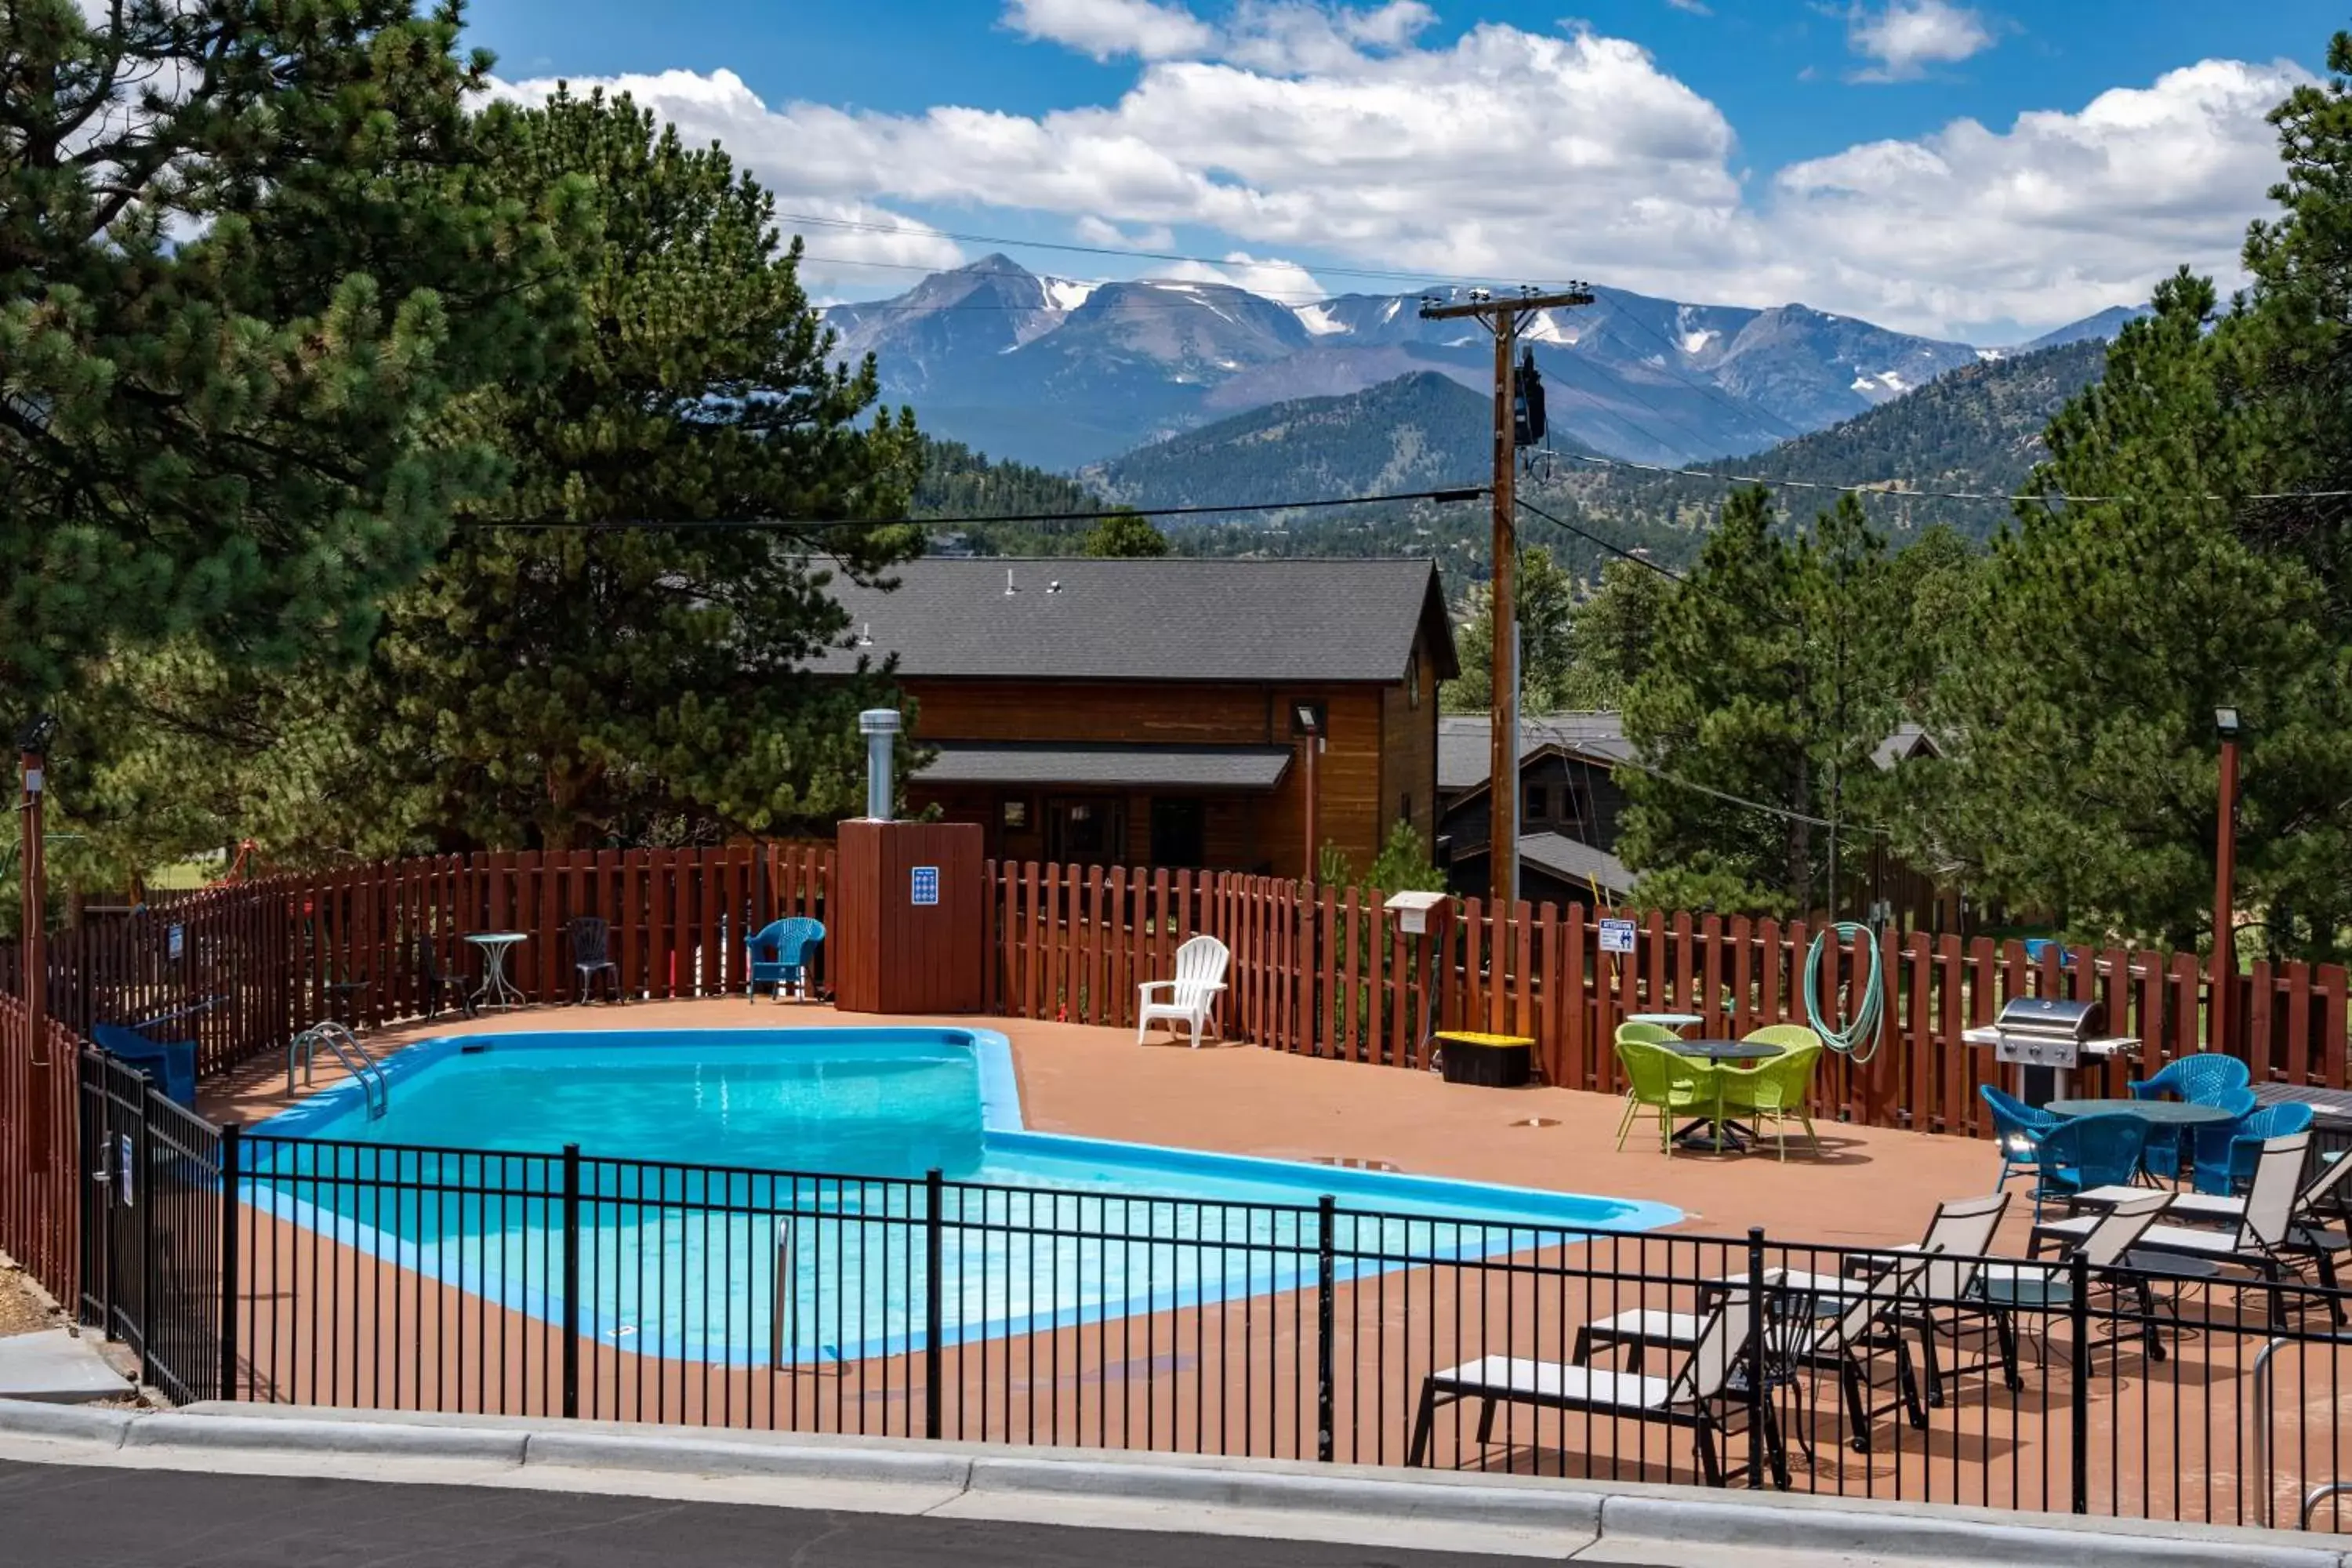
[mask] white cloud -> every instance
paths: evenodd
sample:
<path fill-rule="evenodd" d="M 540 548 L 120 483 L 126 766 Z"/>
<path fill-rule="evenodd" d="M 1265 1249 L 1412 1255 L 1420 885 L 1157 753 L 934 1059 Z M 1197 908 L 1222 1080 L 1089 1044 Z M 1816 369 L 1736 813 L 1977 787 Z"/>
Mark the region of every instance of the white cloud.
<path fill-rule="evenodd" d="M 1712 8 L 1703 0 L 1666 0 L 1666 4 L 1675 9 L 1700 16 L 1710 16 L 1714 14 Z"/>
<path fill-rule="evenodd" d="M 1577 276 L 1690 300 L 1770 304 L 1794 300 L 1911 330 L 1962 336 L 1979 322 L 2054 323 L 2135 300 L 2183 260 L 2233 279 L 2236 247 L 2277 171 L 2265 110 L 2304 75 L 2294 65 L 2208 61 L 2072 110 L 2029 112 L 2003 129 L 1962 120 L 1919 139 L 1862 144 L 1743 186 L 1732 128 L 1720 111 L 1632 43 L 1581 29 L 1547 35 L 1482 25 L 1441 46 L 1416 43 L 1419 7 L 1321 11 L 1286 0 L 1244 6 L 1192 57 L 1146 62 L 1117 101 L 1030 116 L 950 104 L 907 115 L 761 100 L 730 73 L 670 72 L 614 80 L 696 141 L 717 138 L 780 190 L 779 211 L 830 216 L 887 205 L 976 210 L 950 227 L 1007 227 L 986 210 L 1061 221 L 1086 243 L 1150 250 L 1174 249 L 1171 231 L 1220 236 L 1218 275 L 1235 278 L 1303 254 L 1364 266 L 1538 282 Z M 869 236 L 859 243 L 948 256 L 950 241 L 922 236 Z M 1322 290 L 1313 279 L 1267 273 L 1266 290 L 1292 297 Z M 842 255 L 850 236 L 810 229 L 812 250 Z M 1410 289 L 1411 281 L 1341 281 L 1341 288 Z"/>
<path fill-rule="evenodd" d="M 1215 34 L 1181 5 L 1160 5 L 1151 0 L 1008 0 L 1003 24 L 1031 38 L 1065 44 L 1102 61 L 1125 54 L 1152 59 L 1196 52 L 1208 47 Z"/>
<path fill-rule="evenodd" d="M 1330 298 L 1331 292 L 1305 266 L 1287 259 L 1254 258 L 1244 251 L 1228 252 L 1221 265 L 1194 261 L 1171 263 L 1153 274 L 1178 279 L 1229 284 L 1285 304 L 1306 304 Z"/>
<path fill-rule="evenodd" d="M 1877 63 L 1857 74 L 1857 79 L 1890 81 L 1916 79 L 1932 65 L 1958 63 L 1992 46 L 1995 37 L 1977 11 L 1942 0 L 1889 0 L 1884 9 L 1874 12 L 1858 2 L 1849 13 L 1848 42 L 1853 52 Z"/>
<path fill-rule="evenodd" d="M 2055 322 L 2145 298 L 2152 283 L 2182 261 L 2234 280 L 2245 222 L 2261 212 L 2279 165 L 2265 112 L 2306 76 L 2294 65 L 2210 61 L 2166 74 L 2147 89 L 2108 90 L 2076 113 L 2028 112 L 2004 132 L 1962 119 L 1921 140 L 1869 143 L 1780 171 L 1768 220 L 1782 255 L 1818 257 L 1811 287 L 1822 298 L 1856 298 L 1858 310 L 1894 319 L 1961 323 L 2001 318 Z"/>

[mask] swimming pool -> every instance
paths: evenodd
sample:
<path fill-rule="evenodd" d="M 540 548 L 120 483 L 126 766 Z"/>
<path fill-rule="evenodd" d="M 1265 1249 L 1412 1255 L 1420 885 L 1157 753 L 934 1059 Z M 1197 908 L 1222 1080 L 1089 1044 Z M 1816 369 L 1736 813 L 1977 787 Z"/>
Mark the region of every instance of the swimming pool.
<path fill-rule="evenodd" d="M 1339 1279 L 1427 1261 L 1573 1242 L 1565 1233 L 1649 1229 L 1682 1217 L 1664 1205 L 1035 1133 L 1024 1130 L 1008 1042 L 985 1029 L 795 1029 L 453 1035 L 418 1043 L 385 1061 L 389 1110 L 372 1121 L 356 1082 L 324 1090 L 251 1131 L 246 1194 L 257 1207 L 534 1317 L 552 1318 L 561 1305 L 567 1143 L 583 1152 L 571 1166 L 583 1331 L 642 1353 L 750 1364 L 894 1354 L 920 1342 L 931 1310 L 949 1343 L 1297 1288 L 1324 1265 L 1322 1200 L 1332 1199 L 1330 1265 Z M 930 1245 L 939 1247 L 939 1303 L 929 1309 Z"/>

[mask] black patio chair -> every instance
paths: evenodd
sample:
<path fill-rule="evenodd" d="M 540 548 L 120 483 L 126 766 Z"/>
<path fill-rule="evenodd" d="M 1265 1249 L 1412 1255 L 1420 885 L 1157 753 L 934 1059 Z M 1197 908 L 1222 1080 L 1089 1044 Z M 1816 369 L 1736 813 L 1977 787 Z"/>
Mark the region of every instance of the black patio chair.
<path fill-rule="evenodd" d="M 476 1006 L 472 996 L 459 978 L 444 972 L 439 964 L 437 943 L 434 937 L 420 935 L 413 940 L 416 974 L 425 997 L 427 1020 L 436 1017 L 446 994 L 453 995 L 463 1016 L 469 1018 L 476 1016 Z"/>
<path fill-rule="evenodd" d="M 572 919 L 567 927 L 572 958 L 579 983 L 578 1003 L 583 1005 L 591 999 L 594 979 L 600 973 L 607 977 L 607 1000 L 621 1001 L 621 977 L 617 964 L 611 957 L 608 922 L 598 917 L 583 916 Z"/>

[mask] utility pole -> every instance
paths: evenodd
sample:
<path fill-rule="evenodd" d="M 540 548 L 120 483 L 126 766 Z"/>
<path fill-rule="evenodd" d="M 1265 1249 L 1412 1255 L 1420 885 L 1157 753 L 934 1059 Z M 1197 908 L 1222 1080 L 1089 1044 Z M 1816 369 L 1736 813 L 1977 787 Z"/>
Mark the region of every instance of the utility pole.
<path fill-rule="evenodd" d="M 1419 313 L 1423 320 L 1475 318 L 1492 332 L 1495 344 L 1493 530 L 1490 616 L 1492 623 L 1490 734 L 1490 900 L 1496 912 L 1507 911 L 1518 895 L 1517 839 L 1520 801 L 1517 767 L 1517 701 L 1515 493 L 1516 468 L 1514 357 L 1518 334 L 1538 310 L 1591 304 L 1595 296 L 1579 286 L 1546 294 L 1523 288 L 1517 296 L 1496 299 L 1485 289 L 1471 289 L 1465 301 L 1442 304 L 1425 298 Z"/>
<path fill-rule="evenodd" d="M 47 751 L 58 726 L 55 718 L 44 712 L 29 721 L 17 734 L 22 787 L 19 808 L 22 848 L 19 860 L 21 892 L 19 952 L 23 966 L 22 1008 L 26 1034 L 26 1152 L 30 1173 L 47 1174 L 53 1147 L 52 1113 L 58 1102 L 52 1079 L 59 1067 L 51 1059 L 47 1034 L 47 973 L 46 949 L 47 890 L 43 816 Z"/>

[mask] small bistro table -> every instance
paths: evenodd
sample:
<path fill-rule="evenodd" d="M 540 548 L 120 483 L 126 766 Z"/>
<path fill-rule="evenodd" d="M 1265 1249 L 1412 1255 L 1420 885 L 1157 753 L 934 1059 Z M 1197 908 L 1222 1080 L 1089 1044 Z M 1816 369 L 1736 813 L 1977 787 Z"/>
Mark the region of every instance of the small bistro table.
<path fill-rule="evenodd" d="M 1663 1047 L 1683 1056 L 1704 1059 L 1718 1064 L 1728 1061 L 1760 1061 L 1782 1055 L 1782 1047 L 1754 1041 L 1702 1038 L 1660 1042 Z M 1675 1133 L 1675 1142 L 1686 1147 L 1715 1152 L 1738 1152 L 1746 1148 L 1750 1131 L 1725 1119 L 1700 1117 Z"/>
<path fill-rule="evenodd" d="M 509 981 L 507 974 L 508 953 L 527 939 L 527 933 L 513 931 L 471 933 L 463 940 L 478 948 L 481 955 L 483 980 L 474 997 L 478 1006 L 514 1007 L 524 1004 L 525 996 Z"/>
<path fill-rule="evenodd" d="M 1673 1012 L 1651 1012 L 1627 1015 L 1623 1022 L 1648 1025 L 1664 1028 L 1677 1033 L 1702 1026 L 1706 1020 L 1702 1015 Z"/>

